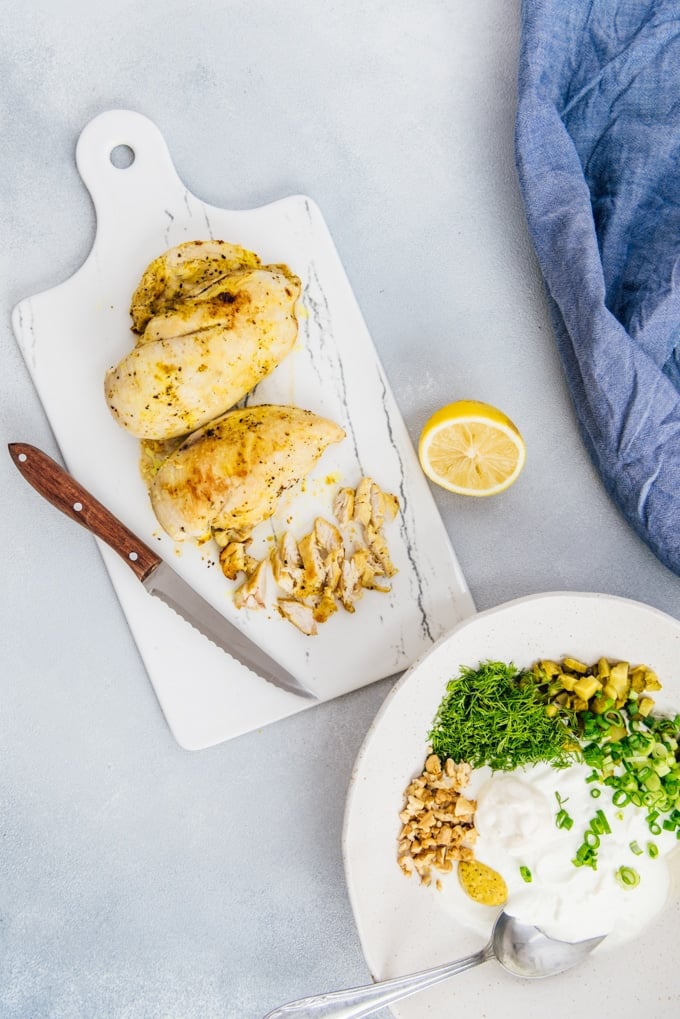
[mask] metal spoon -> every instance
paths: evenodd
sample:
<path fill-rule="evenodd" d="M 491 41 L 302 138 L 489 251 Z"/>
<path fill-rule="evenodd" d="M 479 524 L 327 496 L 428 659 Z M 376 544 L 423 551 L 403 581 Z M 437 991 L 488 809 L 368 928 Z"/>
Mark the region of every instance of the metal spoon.
<path fill-rule="evenodd" d="M 511 974 L 525 978 L 534 979 L 558 974 L 577 965 L 603 940 L 603 936 L 573 943 L 551 939 L 536 927 L 523 923 L 502 911 L 495 922 L 489 943 L 480 951 L 451 963 L 443 964 L 417 973 L 359 987 L 312 996 L 291 1002 L 269 1012 L 263 1019 L 284 1019 L 303 1015 L 309 1019 L 360 1019 L 373 1013 L 381 1008 L 464 971 L 494 958 Z"/>

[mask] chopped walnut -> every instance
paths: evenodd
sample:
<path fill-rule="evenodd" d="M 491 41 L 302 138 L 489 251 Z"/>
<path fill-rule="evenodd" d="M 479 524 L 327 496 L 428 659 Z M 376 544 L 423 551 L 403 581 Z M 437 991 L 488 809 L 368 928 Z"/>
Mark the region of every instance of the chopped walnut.
<path fill-rule="evenodd" d="M 432 870 L 447 872 L 453 869 L 454 861 L 473 859 L 473 849 L 477 836 L 474 822 L 475 802 L 461 794 L 469 782 L 471 766 L 447 758 L 443 765 L 438 755 L 432 753 L 427 757 L 422 773 L 411 781 L 404 793 L 404 806 L 399 816 L 403 826 L 399 834 L 397 857 L 400 868 L 408 876 L 415 872 L 423 885 L 432 884 Z"/>

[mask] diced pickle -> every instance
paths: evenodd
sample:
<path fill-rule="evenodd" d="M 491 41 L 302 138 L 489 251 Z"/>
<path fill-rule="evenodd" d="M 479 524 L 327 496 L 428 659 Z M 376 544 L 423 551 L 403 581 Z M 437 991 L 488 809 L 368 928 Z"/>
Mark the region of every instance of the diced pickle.
<path fill-rule="evenodd" d="M 532 670 L 539 684 L 544 688 L 549 716 L 554 717 L 561 709 L 577 713 L 588 711 L 601 715 L 610 710 L 630 710 L 632 714 L 644 717 L 651 712 L 654 702 L 648 695 L 650 691 L 662 689 L 657 674 L 645 665 L 631 666 L 629 662 L 602 657 L 591 666 L 571 656 L 566 656 L 558 663 L 551 659 L 541 659 L 534 662 Z M 615 740 L 623 737 L 614 725 L 609 738 Z"/>
<path fill-rule="evenodd" d="M 637 693 L 642 693 L 646 687 L 646 674 L 647 670 L 641 666 L 632 670 L 631 675 L 631 688 Z"/>
<path fill-rule="evenodd" d="M 598 691 L 602 690 L 602 684 L 595 676 L 584 676 L 578 680 L 574 686 L 574 693 L 580 698 L 587 701 Z"/>
<path fill-rule="evenodd" d="M 539 666 L 542 672 L 549 678 L 560 673 L 560 669 L 556 662 L 547 659 L 539 660 Z"/>
<path fill-rule="evenodd" d="M 602 679 L 609 676 L 610 672 L 610 666 L 609 662 L 606 658 L 602 657 L 598 660 L 597 669 L 598 676 Z"/>
<path fill-rule="evenodd" d="M 619 662 L 611 667 L 608 683 L 616 690 L 615 697 L 625 697 L 630 687 L 629 672 L 629 663 L 625 662 Z"/>
<path fill-rule="evenodd" d="M 588 666 L 579 660 L 569 657 L 565 657 L 563 660 L 563 667 L 575 672 L 582 674 L 586 674 L 588 671 Z"/>

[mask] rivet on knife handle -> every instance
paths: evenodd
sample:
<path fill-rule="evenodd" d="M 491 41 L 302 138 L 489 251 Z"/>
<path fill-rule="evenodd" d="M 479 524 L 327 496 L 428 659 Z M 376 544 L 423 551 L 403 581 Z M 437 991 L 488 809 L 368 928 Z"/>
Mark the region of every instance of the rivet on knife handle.
<path fill-rule="evenodd" d="M 155 553 L 58 464 L 50 457 L 35 446 L 24 443 L 10 443 L 8 447 L 13 461 L 25 479 L 50 503 L 109 545 L 130 567 L 141 582 L 160 564 L 161 558 Z"/>

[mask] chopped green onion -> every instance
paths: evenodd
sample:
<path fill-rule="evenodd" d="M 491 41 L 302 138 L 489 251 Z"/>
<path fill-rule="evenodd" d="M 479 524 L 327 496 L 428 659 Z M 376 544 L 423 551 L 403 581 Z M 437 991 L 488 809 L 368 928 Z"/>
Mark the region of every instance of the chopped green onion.
<path fill-rule="evenodd" d="M 607 834 L 611 833 L 611 828 L 605 814 L 601 809 L 597 809 L 596 818 L 591 824 L 591 828 L 595 831 L 594 825 L 596 819 L 598 827 L 597 830 L 599 834 Z"/>
<path fill-rule="evenodd" d="M 632 868 L 626 866 L 622 866 L 616 871 L 615 876 L 617 881 L 623 888 L 632 888 L 637 886 L 640 882 L 640 877 L 637 871 Z"/>
<path fill-rule="evenodd" d="M 635 855 L 642 855 L 643 851 L 642 849 L 637 841 L 632 841 L 628 846 Z"/>
<path fill-rule="evenodd" d="M 524 866 L 519 866 L 520 874 L 525 883 L 532 883 L 532 875 L 531 871 L 528 867 Z"/>
<path fill-rule="evenodd" d="M 656 844 L 650 841 L 647 845 L 647 852 L 650 858 L 655 858 L 659 855 L 659 850 Z"/>
<path fill-rule="evenodd" d="M 592 798 L 599 798 L 601 794 L 601 790 L 599 788 L 595 787 L 590 790 L 590 794 Z"/>
<path fill-rule="evenodd" d="M 572 861 L 573 865 L 578 867 L 583 866 L 588 866 L 595 870 L 597 869 L 597 855 L 596 850 L 584 842 L 578 849 L 575 857 Z"/>

